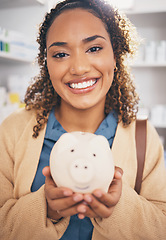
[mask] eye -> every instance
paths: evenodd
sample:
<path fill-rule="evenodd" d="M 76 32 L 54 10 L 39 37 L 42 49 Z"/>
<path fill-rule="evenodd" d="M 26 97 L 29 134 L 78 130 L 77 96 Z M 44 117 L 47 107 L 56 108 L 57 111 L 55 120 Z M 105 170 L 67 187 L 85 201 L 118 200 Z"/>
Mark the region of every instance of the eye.
<path fill-rule="evenodd" d="M 71 152 L 74 152 L 74 149 L 71 149 Z"/>
<path fill-rule="evenodd" d="M 63 52 L 59 53 L 58 53 L 52 56 L 55 58 L 60 58 L 58 59 L 63 58 L 70 56 L 66 53 Z"/>
<path fill-rule="evenodd" d="M 93 46 L 95 47 L 91 47 L 90 50 L 89 48 L 87 52 L 94 53 L 99 51 L 102 50 L 102 47 L 101 47 Z"/>
<path fill-rule="evenodd" d="M 94 157 L 96 157 L 96 154 L 93 154 Z"/>

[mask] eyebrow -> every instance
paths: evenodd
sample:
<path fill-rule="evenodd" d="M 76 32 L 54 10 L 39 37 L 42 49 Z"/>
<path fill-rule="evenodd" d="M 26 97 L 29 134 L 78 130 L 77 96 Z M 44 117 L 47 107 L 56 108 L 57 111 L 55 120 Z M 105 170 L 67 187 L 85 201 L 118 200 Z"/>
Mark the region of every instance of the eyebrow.
<path fill-rule="evenodd" d="M 89 42 L 93 41 L 98 38 L 103 38 L 101 39 L 107 40 L 102 36 L 98 35 L 94 35 L 94 36 L 89 37 L 82 40 L 82 42 L 86 43 Z M 54 46 L 62 46 L 67 45 L 67 42 L 55 42 L 51 44 L 48 48 L 49 49 Z"/>
<path fill-rule="evenodd" d="M 89 42 L 93 41 L 98 38 L 103 38 L 101 39 L 107 40 L 102 36 L 98 35 L 94 35 L 94 36 L 89 37 L 82 40 L 82 41 L 86 43 Z"/>

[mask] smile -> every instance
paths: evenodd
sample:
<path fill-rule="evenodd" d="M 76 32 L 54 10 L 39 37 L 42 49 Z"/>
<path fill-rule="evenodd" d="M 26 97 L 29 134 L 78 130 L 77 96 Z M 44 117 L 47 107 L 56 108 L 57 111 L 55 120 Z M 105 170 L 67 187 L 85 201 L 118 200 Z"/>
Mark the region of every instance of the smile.
<path fill-rule="evenodd" d="M 84 82 L 74 83 L 70 83 L 68 84 L 70 88 L 75 89 L 84 89 L 92 86 L 97 82 L 97 78 L 96 80 L 82 81 Z"/>

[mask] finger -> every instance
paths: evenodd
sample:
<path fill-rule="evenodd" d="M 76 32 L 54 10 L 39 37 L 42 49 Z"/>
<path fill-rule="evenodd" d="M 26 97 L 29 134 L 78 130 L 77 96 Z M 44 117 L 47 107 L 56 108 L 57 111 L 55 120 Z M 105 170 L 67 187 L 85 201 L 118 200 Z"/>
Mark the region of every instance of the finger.
<path fill-rule="evenodd" d="M 114 178 L 113 179 L 109 187 L 108 192 L 109 193 L 120 192 L 122 191 L 118 191 L 122 189 L 122 174 L 124 173 L 122 173 L 118 170 L 119 171 L 115 170 Z"/>
<path fill-rule="evenodd" d="M 43 168 L 42 171 L 42 172 L 45 177 L 45 183 L 48 184 L 55 186 L 56 186 L 56 184 L 52 178 L 50 170 L 50 168 L 51 167 L 47 166 Z"/>
<path fill-rule="evenodd" d="M 53 179 L 52 178 L 50 170 L 50 167 L 49 166 L 45 166 L 47 167 L 43 168 L 42 172 L 45 177 L 46 177 L 45 182 L 45 192 L 48 194 L 49 198 L 53 200 L 53 199 L 60 198 L 64 197 L 71 196 L 73 192 L 72 191 L 71 189 L 65 188 L 57 188 L 57 186 Z"/>
<path fill-rule="evenodd" d="M 79 213 L 78 212 L 78 217 L 81 219 L 85 217 L 85 216 L 90 218 L 94 218 L 99 216 L 90 208 L 91 207 L 87 205 L 85 201 L 85 204 L 83 201 L 84 206 L 80 205 L 78 205 L 77 210 Z"/>
<path fill-rule="evenodd" d="M 45 177 L 49 177 L 51 175 L 50 168 L 51 167 L 47 166 L 43 168 L 42 172 Z"/>
<path fill-rule="evenodd" d="M 105 205 L 94 196 L 91 194 L 92 195 L 88 195 L 89 198 L 90 196 L 88 203 L 89 208 L 94 212 L 92 213 L 94 214 L 98 217 L 106 218 L 106 217 L 110 216 L 112 210 Z M 86 210 L 87 214 L 86 212 L 86 215 L 91 214 L 92 214 L 90 211 L 91 210 Z M 86 198 L 87 195 L 84 195 L 84 199 L 85 201 L 89 199 Z M 103 193 L 101 198 L 105 195 Z M 91 202 L 90 200 L 91 197 Z"/>
<path fill-rule="evenodd" d="M 84 214 L 86 212 L 87 206 L 86 206 L 82 203 L 78 202 L 80 203 L 75 203 L 74 206 L 72 201 L 68 201 L 66 205 L 64 202 L 63 208 L 58 210 L 58 213 L 63 217 L 71 216 L 77 214 L 82 213 L 80 214 Z M 71 205 L 70 207 L 69 205 L 70 203 Z M 79 205 L 79 209 L 78 211 L 78 207 Z M 61 204 L 60 201 L 59 203 Z M 68 207 L 65 206 L 67 206 L 68 204 Z"/>
<path fill-rule="evenodd" d="M 53 186 L 52 184 L 50 185 L 47 184 L 47 182 L 46 180 L 45 189 L 46 195 L 48 196 L 50 200 L 54 200 L 59 199 L 66 198 L 70 196 L 72 196 L 73 192 L 71 189 L 63 187 L 58 187 L 54 184 Z"/>
<path fill-rule="evenodd" d="M 87 217 L 93 218 L 92 217 L 94 218 L 99 216 L 84 202 L 77 204 L 74 206 L 70 208 L 58 211 L 58 212 L 61 216 L 65 217 L 73 215 L 78 214 L 78 218 L 82 219 L 86 216 Z"/>
<path fill-rule="evenodd" d="M 115 196 L 108 193 L 103 192 L 101 189 L 96 189 L 93 193 L 94 197 L 98 200 L 97 201 L 104 205 L 108 208 L 115 206 L 118 201 L 118 197 L 115 197 Z M 84 196 L 84 200 L 89 204 L 93 201 L 93 199 L 92 195 L 88 194 L 85 194 Z"/>
<path fill-rule="evenodd" d="M 121 191 L 121 187 L 119 185 L 119 189 L 118 189 L 115 191 L 111 190 L 113 191 L 109 190 L 111 191 L 107 193 L 105 193 L 99 189 L 95 190 L 93 193 L 93 194 L 98 201 L 104 205 L 109 208 L 115 206 L 119 200 Z"/>
<path fill-rule="evenodd" d="M 116 167 L 115 165 L 115 169 L 114 178 L 119 179 L 121 179 L 123 175 L 123 171 L 120 167 Z"/>
<path fill-rule="evenodd" d="M 50 200 L 50 199 L 48 200 L 49 206 L 52 207 L 50 208 L 54 210 L 58 210 L 60 211 L 65 210 L 69 208 L 71 208 L 82 201 L 83 199 L 83 195 L 78 193 L 73 194 L 72 196 L 60 198 L 55 200 Z"/>

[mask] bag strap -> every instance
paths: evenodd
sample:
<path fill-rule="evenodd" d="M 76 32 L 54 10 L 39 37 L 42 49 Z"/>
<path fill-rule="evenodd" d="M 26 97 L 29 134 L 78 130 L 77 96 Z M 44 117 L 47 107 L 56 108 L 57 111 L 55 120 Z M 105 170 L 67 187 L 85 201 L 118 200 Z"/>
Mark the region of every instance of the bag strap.
<path fill-rule="evenodd" d="M 147 120 L 136 120 L 136 130 L 135 135 L 136 143 L 137 161 L 137 173 L 135 185 L 135 191 L 139 194 L 140 192 L 142 180 L 144 166 L 146 150 L 146 130 Z"/>

